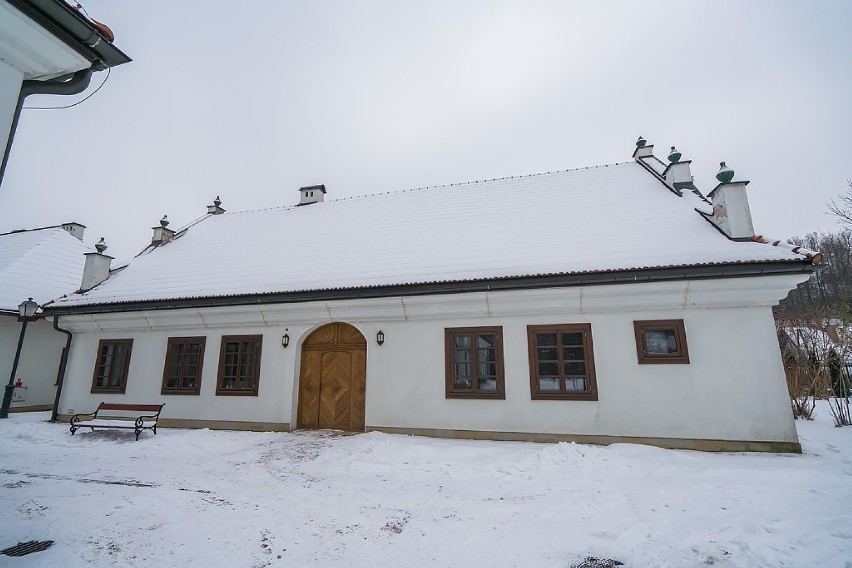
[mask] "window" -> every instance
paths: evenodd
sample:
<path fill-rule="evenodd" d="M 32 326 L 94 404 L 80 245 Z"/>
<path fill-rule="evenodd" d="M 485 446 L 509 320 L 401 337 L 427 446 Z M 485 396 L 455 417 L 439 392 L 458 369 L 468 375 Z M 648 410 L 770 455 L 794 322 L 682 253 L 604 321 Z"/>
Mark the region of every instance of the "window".
<path fill-rule="evenodd" d="M 446 398 L 482 398 L 505 399 L 503 368 L 502 327 L 479 327 L 477 328 L 449 328 L 445 329 L 446 371 Z"/>
<path fill-rule="evenodd" d="M 199 394 L 204 351 L 206 341 L 206 337 L 187 337 L 183 338 L 168 338 L 161 394 L 188 394 L 195 395 Z"/>
<path fill-rule="evenodd" d="M 94 372 L 91 393 L 124 393 L 126 384 L 133 341 L 132 339 L 123 339 L 121 340 L 100 340 L 98 345 L 97 358 Z"/>
<path fill-rule="evenodd" d="M 646 320 L 642 321 L 634 321 L 634 327 L 638 359 L 639 364 L 671 363 L 688 364 L 689 360 L 684 324 L 683 320 Z"/>
<path fill-rule="evenodd" d="M 595 377 L 590 324 L 567 324 L 563 325 L 528 326 L 528 334 L 531 392 L 532 399 L 585 400 L 598 400 Z"/>
<path fill-rule="evenodd" d="M 217 391 L 216 395 L 257 395 L 258 387 L 262 339 L 261 334 L 251 336 L 223 336 L 220 351 Z"/>

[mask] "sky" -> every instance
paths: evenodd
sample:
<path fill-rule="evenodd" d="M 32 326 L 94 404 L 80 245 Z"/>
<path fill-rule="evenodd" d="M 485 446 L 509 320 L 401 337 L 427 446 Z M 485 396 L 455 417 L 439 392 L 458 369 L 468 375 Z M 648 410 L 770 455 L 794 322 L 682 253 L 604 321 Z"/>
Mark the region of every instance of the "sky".
<path fill-rule="evenodd" d="M 716 185 L 714 177 L 723 159 L 746 181 L 756 233 L 780 239 L 842 228 L 828 212 L 828 201 L 845 192 L 852 177 L 852 35 L 852 3 L 845 1 L 595 2 L 527 1 L 256 1 L 243 8 L 229 1 L 85 0 L 87 14 L 114 30 L 115 44 L 134 60 L 113 70 L 100 91 L 73 109 L 23 111 L 0 192 L 0 232 L 76 221 L 88 226 L 84 242 L 91 245 L 104 236 L 118 262 L 132 257 L 150 243 L 151 229 L 165 213 L 176 228 L 204 214 L 217 194 L 228 212 L 295 205 L 301 185 L 326 184 L 327 199 L 629 161 L 640 133 L 663 160 L 673 144 L 691 163 L 696 185 L 706 193 Z M 64 106 L 88 96 L 104 81 L 107 72 L 99 72 L 86 92 L 75 96 L 31 96 L 26 106 Z"/>

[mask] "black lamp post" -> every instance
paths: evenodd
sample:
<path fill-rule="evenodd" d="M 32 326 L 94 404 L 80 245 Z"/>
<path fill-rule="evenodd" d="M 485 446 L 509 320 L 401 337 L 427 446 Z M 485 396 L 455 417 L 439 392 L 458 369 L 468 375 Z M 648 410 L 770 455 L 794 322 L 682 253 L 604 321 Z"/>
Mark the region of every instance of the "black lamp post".
<path fill-rule="evenodd" d="M 5 392 L 0 410 L 0 419 L 8 418 L 14 387 L 14 381 L 27 327 L 29 321 L 35 314 L 39 306 L 31 297 L 26 301 L 22 302 L 19 306 L 19 314 L 22 321 L 22 327 L 9 381 L 5 388 Z"/>

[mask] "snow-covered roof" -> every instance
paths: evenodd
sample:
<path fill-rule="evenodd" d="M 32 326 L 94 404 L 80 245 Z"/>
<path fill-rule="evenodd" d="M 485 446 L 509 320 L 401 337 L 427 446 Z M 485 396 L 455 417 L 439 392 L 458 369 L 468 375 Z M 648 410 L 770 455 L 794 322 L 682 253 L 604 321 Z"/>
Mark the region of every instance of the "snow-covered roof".
<path fill-rule="evenodd" d="M 19 304 L 30 297 L 38 303 L 42 304 L 59 296 L 77 290 L 80 286 L 84 263 L 84 253 L 91 251 L 81 241 L 58 226 L 39 229 L 0 234 L 0 311 L 9 311 L 17 313 Z"/>
<path fill-rule="evenodd" d="M 613 165 L 410 190 L 272 209 L 212 215 L 180 234 L 173 241 L 133 260 L 128 266 L 91 291 L 62 299 L 56 307 L 81 305 L 361 288 L 532 276 L 736 263 L 804 261 L 806 257 L 788 250 L 754 242 L 733 242 L 694 210 L 709 211 L 708 203 L 689 191 L 679 196 L 635 161 Z"/>

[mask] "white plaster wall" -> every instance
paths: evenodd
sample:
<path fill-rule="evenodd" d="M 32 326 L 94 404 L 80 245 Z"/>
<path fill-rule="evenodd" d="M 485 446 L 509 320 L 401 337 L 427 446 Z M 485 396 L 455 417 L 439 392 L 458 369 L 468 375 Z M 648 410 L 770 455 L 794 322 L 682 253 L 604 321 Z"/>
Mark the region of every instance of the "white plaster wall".
<path fill-rule="evenodd" d="M 100 402 L 167 403 L 161 417 L 203 420 L 222 420 L 277 423 L 290 421 L 290 410 L 292 406 L 292 379 L 296 350 L 292 345 L 285 350 L 280 343 L 285 328 L 234 327 L 215 329 L 179 329 L 99 333 L 75 333 L 59 410 L 63 415 L 78 412 L 93 412 Z M 221 339 L 223 335 L 257 335 L 263 335 L 258 396 L 215 396 Z M 168 337 L 206 336 L 200 395 L 161 394 L 166 349 Z M 133 343 L 125 394 L 90 393 L 99 339 L 133 339 Z"/>
<path fill-rule="evenodd" d="M 330 321 L 344 321 L 357 327 L 367 339 L 367 426 L 384 427 L 763 441 L 797 441 L 770 306 L 804 276 L 638 284 L 277 305 L 209 308 L 88 316 L 63 316 L 59 324 L 76 332 L 59 412 L 92 411 L 101 400 L 124 400 L 143 403 L 166 402 L 165 418 L 280 423 L 294 424 L 301 343 L 314 328 Z M 599 401 L 534 401 L 530 398 L 527 325 L 591 323 Z M 506 400 L 445 399 L 444 328 L 498 325 L 503 327 Z M 264 338 L 258 397 L 215 396 L 221 335 L 262 334 Z M 207 339 L 200 396 L 160 395 L 167 337 L 206 335 Z M 691 364 L 638 365 L 633 322 L 640 319 L 684 319 Z M 98 339 L 134 338 L 126 395 L 90 394 Z M 378 346 L 374 338 L 380 328 L 385 334 L 385 345 Z M 282 334 L 290 334 L 290 347 L 281 347 Z"/>
<path fill-rule="evenodd" d="M 5 150 L 8 142 L 15 110 L 22 83 L 24 76 L 22 72 L 0 59 L 0 151 Z"/>
<path fill-rule="evenodd" d="M 21 377 L 23 386 L 28 387 L 25 401 L 13 402 L 11 408 L 53 405 L 55 397 L 55 386 L 62 349 L 65 344 L 66 336 L 53 330 L 51 322 L 40 319 L 28 323 L 23 346 L 15 378 Z M 0 381 L 3 387 L 8 384 L 22 325 L 15 316 L 0 316 Z"/>
<path fill-rule="evenodd" d="M 724 310 L 639 311 L 627 314 L 562 314 L 530 318 L 512 317 L 405 323 L 385 326 L 386 343 L 368 356 L 367 424 L 373 426 L 679 438 L 739 440 L 797 441 L 770 308 L 741 308 Z M 526 325 L 591 323 L 599 401 L 559 401 L 531 400 Z M 443 327 L 499 325 L 503 326 L 506 400 L 445 400 Z M 633 319 L 684 319 L 691 364 L 638 365 L 633 324 Z"/>

